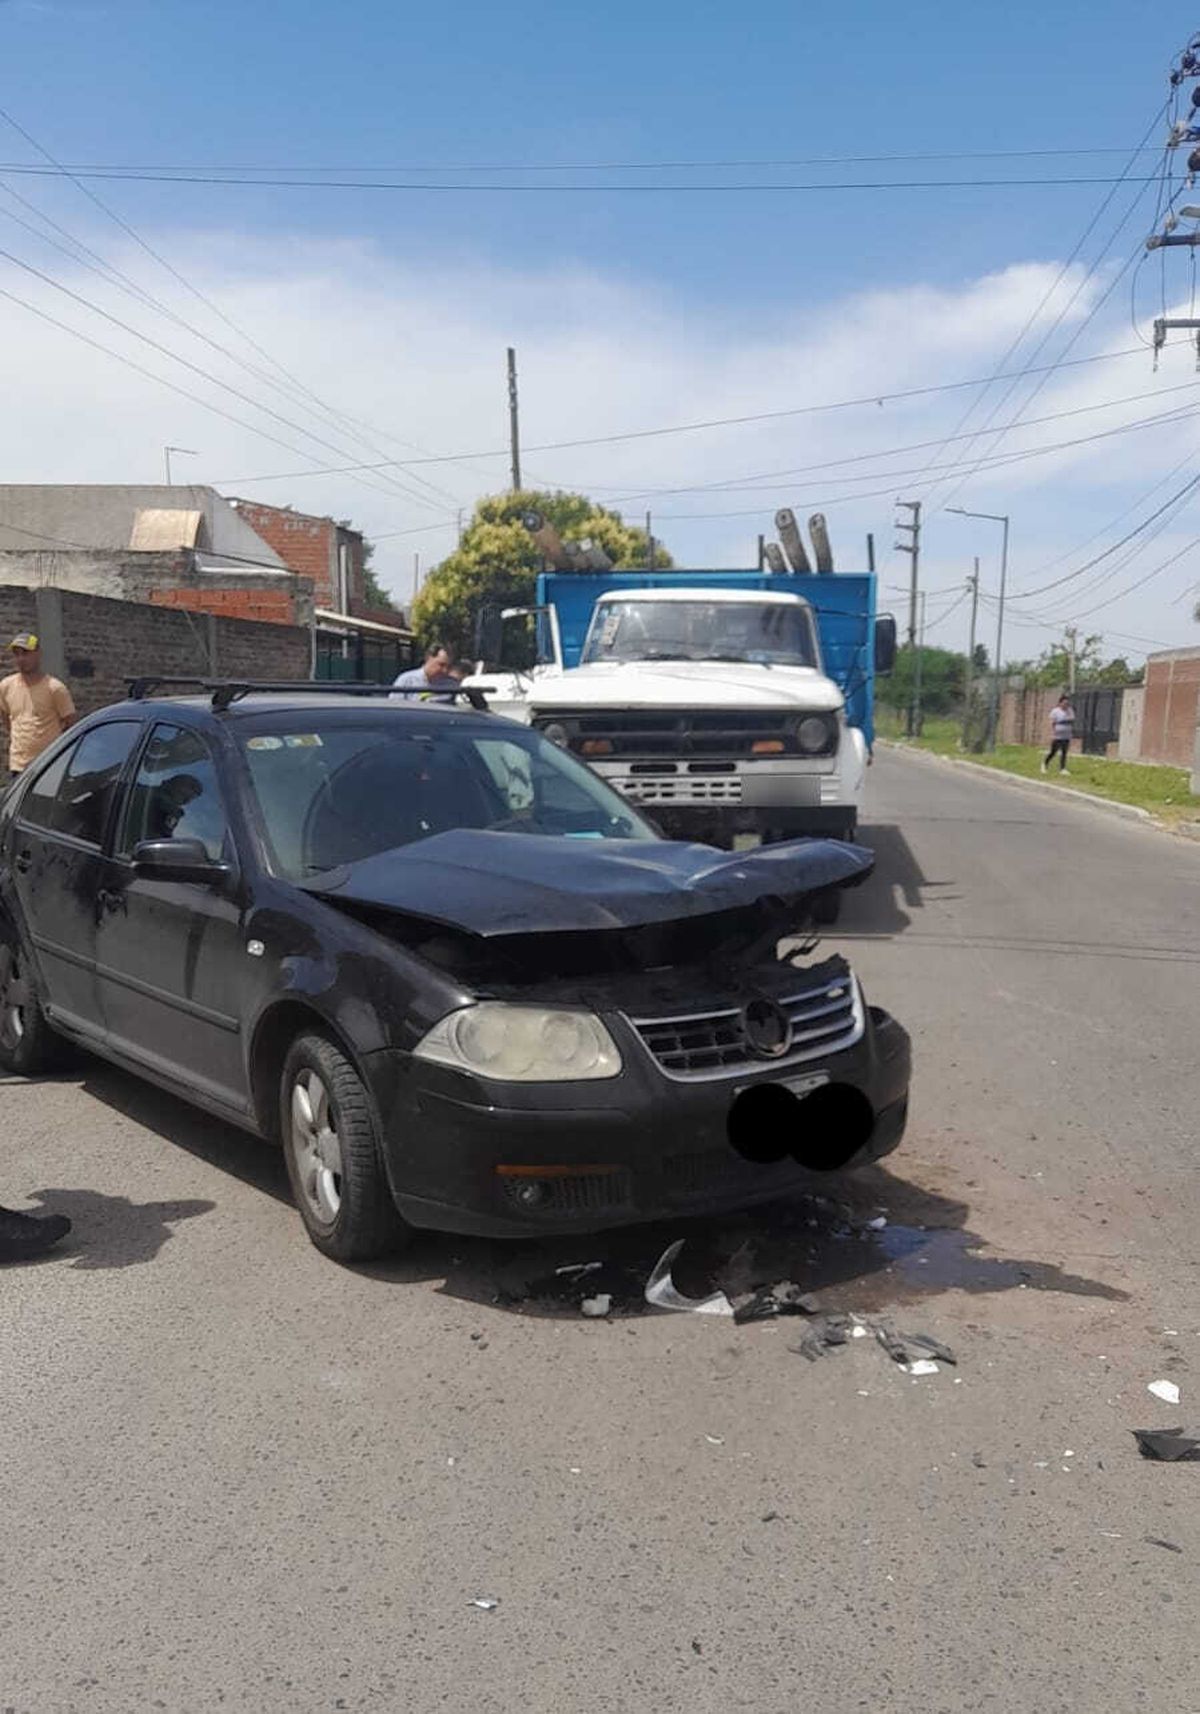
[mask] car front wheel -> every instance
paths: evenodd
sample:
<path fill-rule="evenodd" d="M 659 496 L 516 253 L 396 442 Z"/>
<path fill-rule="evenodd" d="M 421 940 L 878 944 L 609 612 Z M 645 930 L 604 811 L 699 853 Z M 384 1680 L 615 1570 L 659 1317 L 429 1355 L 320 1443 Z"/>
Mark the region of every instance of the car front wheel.
<path fill-rule="evenodd" d="M 54 1062 L 61 1040 L 46 1019 L 34 985 L 32 974 L 17 932 L 10 922 L 0 922 L 0 1068 L 17 1075 L 32 1076 L 49 1068 Z"/>
<path fill-rule="evenodd" d="M 324 1036 L 309 1033 L 296 1040 L 287 1057 L 281 1082 L 281 1131 L 288 1173 L 297 1206 L 313 1244 L 329 1257 L 346 1262 L 367 1260 L 403 1249 L 411 1231 L 395 1208 L 382 1162 L 378 1126 L 366 1087 L 351 1062 Z"/>

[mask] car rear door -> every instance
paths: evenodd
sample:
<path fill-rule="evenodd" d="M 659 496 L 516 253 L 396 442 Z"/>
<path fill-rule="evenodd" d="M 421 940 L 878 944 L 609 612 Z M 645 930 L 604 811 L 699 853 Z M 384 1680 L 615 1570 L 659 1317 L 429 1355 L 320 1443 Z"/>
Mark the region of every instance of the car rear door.
<path fill-rule="evenodd" d="M 97 901 L 104 870 L 102 850 L 119 793 L 121 778 L 143 729 L 138 720 L 113 720 L 89 728 L 23 784 L 10 839 L 13 884 L 42 979 L 47 1016 L 76 1034 L 99 1036 L 104 1028 L 96 971 Z"/>
<path fill-rule="evenodd" d="M 154 725 L 132 772 L 105 873 L 96 954 L 103 1014 L 113 1050 L 150 1072 L 190 1086 L 204 1098 L 242 1114 L 250 1107 L 244 1064 L 239 980 L 247 955 L 243 944 L 241 895 L 227 802 L 214 752 L 206 735 L 188 726 L 162 721 Z M 132 855 L 139 842 L 176 838 L 202 841 L 211 860 L 233 864 L 229 876 L 215 883 L 145 878 L 136 874 Z"/>

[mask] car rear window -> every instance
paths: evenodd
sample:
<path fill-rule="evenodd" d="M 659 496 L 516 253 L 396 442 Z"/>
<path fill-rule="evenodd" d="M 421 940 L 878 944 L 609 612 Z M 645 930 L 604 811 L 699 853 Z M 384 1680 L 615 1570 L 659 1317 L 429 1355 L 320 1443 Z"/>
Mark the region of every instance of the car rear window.
<path fill-rule="evenodd" d="M 275 872 L 297 880 L 453 829 L 470 828 L 582 838 L 655 839 L 656 833 L 627 802 L 574 758 L 528 729 L 497 721 L 495 733 L 453 725 L 419 732 L 397 729 L 404 715 L 378 722 L 322 723 L 310 717 L 288 728 L 275 721 L 241 735 L 245 759 L 271 847 Z"/>

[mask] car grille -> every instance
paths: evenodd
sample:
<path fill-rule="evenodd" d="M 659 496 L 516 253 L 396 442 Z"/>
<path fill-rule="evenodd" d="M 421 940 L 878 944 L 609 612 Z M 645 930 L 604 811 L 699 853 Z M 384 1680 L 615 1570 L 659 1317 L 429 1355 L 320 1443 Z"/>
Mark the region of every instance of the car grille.
<path fill-rule="evenodd" d="M 630 1019 L 633 1028 L 664 1074 L 676 1080 L 698 1080 L 725 1076 L 747 1070 L 781 1069 L 848 1048 L 860 1040 L 865 1028 L 864 1010 L 856 981 L 850 974 L 828 984 L 778 1001 L 791 1023 L 792 1037 L 788 1053 L 774 1060 L 758 1056 L 747 1040 L 741 1007 L 654 1019 Z"/>

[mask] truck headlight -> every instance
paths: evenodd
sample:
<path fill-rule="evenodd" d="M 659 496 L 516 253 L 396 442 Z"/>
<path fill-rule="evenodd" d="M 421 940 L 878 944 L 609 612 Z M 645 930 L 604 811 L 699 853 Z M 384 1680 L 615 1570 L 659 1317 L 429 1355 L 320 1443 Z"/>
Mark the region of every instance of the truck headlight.
<path fill-rule="evenodd" d="M 801 751 L 810 754 L 815 754 L 830 748 L 832 735 L 830 723 L 824 716 L 808 716 L 800 721 L 797 730 L 797 742 Z"/>
<path fill-rule="evenodd" d="M 526 1082 L 584 1081 L 613 1078 L 623 1070 L 620 1052 L 604 1024 L 591 1013 L 483 1001 L 446 1015 L 431 1028 L 414 1050 L 414 1057 L 501 1081 Z"/>
<path fill-rule="evenodd" d="M 560 723 L 552 721 L 544 725 L 539 725 L 538 729 L 543 737 L 558 746 L 564 748 L 570 748 L 570 738 L 567 728 Z"/>

